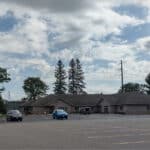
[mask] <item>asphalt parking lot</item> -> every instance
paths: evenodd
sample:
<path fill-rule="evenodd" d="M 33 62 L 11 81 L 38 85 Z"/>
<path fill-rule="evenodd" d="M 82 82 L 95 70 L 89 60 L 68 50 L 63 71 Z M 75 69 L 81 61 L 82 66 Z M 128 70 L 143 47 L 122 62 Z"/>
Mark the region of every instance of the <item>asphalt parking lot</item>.
<path fill-rule="evenodd" d="M 5 150 L 38 150 L 61 149 L 90 149 L 88 150 L 94 149 L 107 150 L 105 149 L 112 150 L 150 150 L 150 115 L 140 116 L 113 115 L 71 115 L 69 120 L 52 120 L 50 116 L 31 116 L 25 117 L 24 121 L 21 123 L 14 122 L 10 123 L 5 122 L 0 124 L 0 149 Z"/>

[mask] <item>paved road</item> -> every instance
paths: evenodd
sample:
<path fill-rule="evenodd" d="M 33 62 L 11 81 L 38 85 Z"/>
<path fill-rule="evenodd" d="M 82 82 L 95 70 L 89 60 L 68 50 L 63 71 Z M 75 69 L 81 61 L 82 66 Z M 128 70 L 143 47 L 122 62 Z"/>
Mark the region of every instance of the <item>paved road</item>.
<path fill-rule="evenodd" d="M 38 150 L 61 149 L 84 149 L 117 150 L 150 150 L 150 116 L 126 116 L 116 115 L 118 116 L 112 115 L 101 115 L 79 116 L 75 115 L 71 116 L 70 120 L 48 120 L 45 118 L 47 120 L 34 121 L 30 121 L 31 117 L 25 118 L 25 122 L 19 123 L 6 123 L 0 124 L 0 150 Z"/>

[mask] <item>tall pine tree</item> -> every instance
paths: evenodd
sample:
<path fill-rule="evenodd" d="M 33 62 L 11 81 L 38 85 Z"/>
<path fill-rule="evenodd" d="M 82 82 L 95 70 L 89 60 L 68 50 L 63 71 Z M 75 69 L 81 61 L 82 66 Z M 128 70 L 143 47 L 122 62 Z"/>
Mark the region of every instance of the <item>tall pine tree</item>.
<path fill-rule="evenodd" d="M 59 60 L 56 67 L 55 72 L 55 76 L 56 80 L 54 84 L 55 85 L 54 88 L 54 93 L 57 94 L 65 94 L 67 89 L 66 88 L 67 85 L 65 79 L 66 81 L 66 73 L 64 67 L 64 66 L 61 60 Z"/>
<path fill-rule="evenodd" d="M 68 93 L 71 94 L 77 94 L 76 85 L 76 64 L 74 59 L 71 59 L 70 63 L 69 64 L 70 70 L 69 68 L 68 77 L 69 81 L 68 88 Z"/>
<path fill-rule="evenodd" d="M 84 73 L 82 69 L 82 66 L 79 59 L 76 59 L 76 86 L 77 94 L 83 94 L 86 92 L 84 90 L 85 86 L 84 77 Z"/>
<path fill-rule="evenodd" d="M 69 74 L 69 91 L 68 89 L 69 94 L 85 94 L 84 90 L 85 86 L 84 77 L 84 73 L 82 69 L 81 63 L 80 63 L 79 59 L 74 60 L 73 58 L 70 62 L 69 67 L 70 65 Z"/>

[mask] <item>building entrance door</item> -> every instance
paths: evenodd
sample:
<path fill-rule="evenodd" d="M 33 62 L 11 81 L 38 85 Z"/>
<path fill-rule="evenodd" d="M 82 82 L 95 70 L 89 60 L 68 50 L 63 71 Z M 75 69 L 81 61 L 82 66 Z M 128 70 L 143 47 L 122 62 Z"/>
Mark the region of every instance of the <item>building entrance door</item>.
<path fill-rule="evenodd" d="M 104 113 L 109 113 L 109 111 L 108 106 L 104 106 Z"/>

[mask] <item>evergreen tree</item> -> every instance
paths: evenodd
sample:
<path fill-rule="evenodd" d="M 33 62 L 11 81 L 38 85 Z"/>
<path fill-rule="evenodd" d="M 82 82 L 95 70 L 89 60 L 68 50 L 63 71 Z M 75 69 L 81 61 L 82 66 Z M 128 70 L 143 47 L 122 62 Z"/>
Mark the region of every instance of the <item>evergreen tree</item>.
<path fill-rule="evenodd" d="M 55 72 L 55 76 L 56 80 L 54 84 L 55 85 L 54 88 L 54 93 L 57 94 L 65 94 L 67 89 L 66 88 L 66 84 L 67 86 L 65 79 L 66 81 L 66 73 L 64 67 L 64 66 L 61 60 L 59 60 L 56 67 Z"/>
<path fill-rule="evenodd" d="M 76 59 L 76 86 L 77 94 L 84 94 L 85 93 L 84 90 L 85 86 L 84 77 L 84 72 L 83 72 L 81 64 L 79 59 Z"/>
<path fill-rule="evenodd" d="M 146 78 L 145 80 L 146 82 L 146 89 L 147 87 L 146 91 L 149 96 L 150 94 L 150 73 L 149 73 Z"/>
<path fill-rule="evenodd" d="M 85 86 L 84 77 L 84 73 L 82 69 L 81 63 L 80 63 L 79 59 L 74 60 L 73 58 L 70 62 L 69 67 L 70 65 L 69 74 L 69 91 L 68 89 L 69 94 L 85 94 L 84 90 Z"/>
<path fill-rule="evenodd" d="M 71 59 L 70 63 L 69 64 L 70 68 L 68 74 L 69 74 L 68 77 L 69 81 L 68 90 L 69 94 L 77 94 L 76 85 L 76 64 L 74 59 Z"/>

